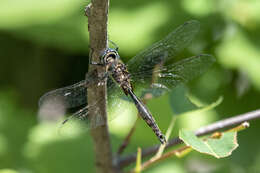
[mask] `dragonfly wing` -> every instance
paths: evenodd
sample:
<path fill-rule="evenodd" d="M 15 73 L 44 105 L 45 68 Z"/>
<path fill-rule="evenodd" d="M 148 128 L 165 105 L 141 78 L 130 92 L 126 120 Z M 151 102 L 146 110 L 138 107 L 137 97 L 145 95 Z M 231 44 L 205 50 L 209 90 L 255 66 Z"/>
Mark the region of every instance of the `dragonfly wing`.
<path fill-rule="evenodd" d="M 84 80 L 81 81 L 75 84 L 65 87 L 50 91 L 43 95 L 39 100 L 39 107 L 41 107 L 45 104 L 49 104 L 58 103 L 62 104 L 65 108 L 66 109 L 72 108 L 80 106 L 84 104 L 86 104 L 87 100 L 86 99 L 86 81 Z"/>
<path fill-rule="evenodd" d="M 98 127 L 99 126 L 103 125 L 106 123 L 106 119 L 100 114 L 96 106 L 103 99 L 98 99 L 95 103 L 91 105 L 87 105 L 73 114 L 63 121 L 63 125 L 62 128 L 64 128 L 63 126 L 70 127 L 76 125 L 82 125 L 83 129 L 87 129 L 86 130 Z M 117 115 L 118 114 L 113 114 L 113 110 L 116 109 L 120 109 L 122 104 L 122 100 L 121 99 L 125 96 L 120 87 L 113 80 L 110 76 L 109 76 L 107 80 L 108 104 L 108 121 L 110 121 L 114 119 Z M 96 111 L 93 116 L 89 116 L 89 111 L 93 112 Z"/>
<path fill-rule="evenodd" d="M 181 51 L 190 44 L 194 37 L 198 32 L 199 31 L 200 25 L 198 21 L 189 21 L 180 26 L 169 34 L 165 38 L 158 42 L 153 44 L 153 45 L 141 52 L 134 57 L 127 63 L 128 69 L 130 73 L 141 72 L 153 69 L 155 65 L 166 61 L 173 58 Z"/>
<path fill-rule="evenodd" d="M 205 54 L 201 54 L 201 55 L 190 57 L 177 62 L 171 65 L 165 66 L 160 69 L 156 72 L 155 70 L 156 78 L 158 77 L 158 83 L 163 85 L 171 89 L 181 83 L 185 83 L 201 75 L 207 71 L 211 65 L 215 62 L 215 58 L 213 58 L 213 56 Z"/>
<path fill-rule="evenodd" d="M 79 125 L 77 124 L 82 124 L 82 127 L 87 130 L 90 129 L 95 128 L 106 123 L 106 119 L 104 119 L 104 116 L 100 115 L 98 110 L 96 106 L 102 99 L 98 99 L 95 103 L 91 105 L 87 105 L 73 114 L 63 121 L 64 126 L 74 126 L 74 124 Z M 108 121 L 110 121 L 114 119 L 118 114 L 114 114 L 113 111 L 116 110 L 121 109 L 122 103 L 122 98 L 125 99 L 126 97 L 118 84 L 116 84 L 110 76 L 109 76 L 107 80 L 107 84 L 108 102 Z M 89 116 L 89 111 L 93 112 L 97 111 L 94 115 L 95 116 Z M 122 114 L 122 111 L 119 113 Z"/>
<path fill-rule="evenodd" d="M 62 124 L 65 125 L 65 123 L 70 125 L 68 126 L 72 126 L 75 124 L 81 124 L 84 129 L 89 130 L 87 129 L 95 128 L 99 126 L 103 125 L 106 123 L 106 119 L 104 119 L 104 116 L 101 116 L 95 106 L 95 105 L 99 103 L 97 101 L 96 103 L 90 106 L 86 106 L 76 112 L 63 121 Z M 89 113 L 90 109 L 93 113 L 93 111 L 97 111 L 94 115 L 95 116 L 89 116 Z M 92 109 L 94 110 L 91 110 Z M 69 123 L 66 123 L 67 122 Z"/>
<path fill-rule="evenodd" d="M 84 124 L 83 128 L 84 127 L 88 129 L 96 127 L 102 125 L 106 122 L 102 115 L 100 115 L 96 105 L 104 98 L 99 98 L 91 105 L 87 104 L 86 93 L 89 86 L 94 84 L 95 86 L 99 84 L 103 83 L 104 78 L 96 78 L 96 70 L 88 73 L 85 80 L 79 82 L 73 85 L 51 91 L 47 93 L 40 98 L 39 103 L 40 107 L 39 116 L 48 119 L 55 117 L 59 117 L 54 119 L 58 120 L 60 116 L 65 114 L 66 109 L 76 108 L 73 110 L 79 110 L 64 120 L 62 124 L 79 124 L 77 123 Z M 89 116 L 89 111 L 93 112 L 94 116 Z M 71 123 L 66 123 L 68 121 Z"/>
<path fill-rule="evenodd" d="M 158 92 L 153 94 L 155 97 L 157 93 L 159 97 L 162 93 L 169 91 L 174 87 L 181 83 L 185 83 L 199 76 L 208 70 L 209 67 L 215 62 L 215 58 L 214 57 L 210 55 L 202 54 L 200 55 L 191 57 L 184 59 L 181 60 L 173 64 L 168 65 L 159 67 L 149 71 L 149 70 L 142 73 L 136 73 L 132 74 L 133 82 L 134 86 L 138 86 L 136 87 L 140 95 L 143 96 L 143 92 L 144 93 L 148 91 L 154 92 Z"/>
<path fill-rule="evenodd" d="M 61 88 L 48 92 L 42 96 L 39 100 L 39 104 L 40 108 L 43 104 L 47 104 L 58 103 L 63 105 L 65 109 L 68 109 L 76 107 L 83 105 L 87 103 L 86 96 L 86 89 L 91 85 L 96 84 L 100 81 L 97 77 L 97 72 L 94 70 L 87 74 L 86 79 L 79 82 L 75 84 L 65 87 Z"/>
<path fill-rule="evenodd" d="M 116 112 L 120 112 L 122 115 L 125 110 L 124 104 L 125 102 L 123 101 L 128 101 L 130 100 L 124 93 L 120 86 L 115 82 L 113 80 L 111 77 L 109 77 L 107 82 L 108 84 L 107 90 L 108 94 L 108 120 L 110 121 L 114 119 L 114 118 L 118 115 L 114 113 Z"/>

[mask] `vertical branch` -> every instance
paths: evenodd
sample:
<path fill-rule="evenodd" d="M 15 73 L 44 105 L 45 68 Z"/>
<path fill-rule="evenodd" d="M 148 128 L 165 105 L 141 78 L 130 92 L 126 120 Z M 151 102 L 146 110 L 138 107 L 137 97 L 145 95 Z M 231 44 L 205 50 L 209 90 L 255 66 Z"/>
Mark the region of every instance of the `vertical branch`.
<path fill-rule="evenodd" d="M 113 166 L 113 161 L 108 129 L 107 122 L 106 100 L 106 81 L 104 85 L 98 86 L 94 86 L 88 89 L 87 96 L 88 104 L 94 104 L 97 100 L 99 100 L 94 109 L 89 110 L 90 119 L 95 121 L 95 116 L 100 116 L 104 119 L 106 123 L 103 125 L 98 127 L 91 130 L 91 135 L 93 139 L 94 148 L 95 152 L 96 166 L 96 172 L 101 173 L 110 173 L 115 172 Z M 86 8 L 86 14 L 88 17 L 88 25 L 90 45 L 90 56 L 93 62 L 100 62 L 100 56 L 103 51 L 107 48 L 107 26 L 108 14 L 109 0 L 92 0 L 90 4 Z M 90 66 L 88 71 L 97 70 L 97 74 L 104 74 L 105 68 L 101 66 L 97 67 L 98 66 Z"/>

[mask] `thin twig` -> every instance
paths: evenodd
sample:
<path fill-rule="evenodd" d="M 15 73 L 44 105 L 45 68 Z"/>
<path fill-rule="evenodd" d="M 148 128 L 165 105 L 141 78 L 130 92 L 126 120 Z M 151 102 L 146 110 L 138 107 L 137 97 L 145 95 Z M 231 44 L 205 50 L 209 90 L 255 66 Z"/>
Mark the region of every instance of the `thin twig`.
<path fill-rule="evenodd" d="M 254 111 L 239 115 L 216 122 L 206 126 L 202 127 L 195 131 L 195 133 L 197 136 L 201 136 L 209 134 L 213 132 L 221 130 L 225 128 L 231 127 L 242 123 L 246 121 L 248 121 L 260 118 L 260 109 Z M 120 158 L 119 157 L 118 163 L 120 167 L 124 167 L 136 161 L 136 153 L 134 153 Z M 142 158 L 146 157 L 157 152 L 159 145 L 155 145 L 155 146 L 150 147 L 142 150 Z M 166 148 L 177 145 L 182 143 L 182 142 L 178 137 L 170 140 L 169 140 L 167 145 Z"/>
<path fill-rule="evenodd" d="M 123 142 L 120 146 L 117 152 L 118 155 L 122 154 L 124 150 L 125 150 L 128 145 L 130 141 L 131 137 L 133 134 L 136 128 L 137 122 L 138 122 L 140 118 L 139 115 L 138 116 L 134 124 L 130 130 L 128 134 L 123 141 Z"/>
<path fill-rule="evenodd" d="M 92 123 L 97 119 L 94 117 L 100 117 L 105 122 L 104 125 L 99 126 L 96 128 L 91 130 L 91 135 L 93 140 L 95 153 L 96 165 L 96 172 L 101 173 L 114 173 L 115 169 L 113 166 L 113 160 L 111 146 L 109 136 L 108 127 L 106 121 L 107 121 L 106 98 L 106 80 L 103 85 L 89 87 L 87 91 L 87 100 L 90 105 L 95 102 L 97 98 L 103 98 L 96 104 L 95 108 L 89 110 L 89 116 Z M 90 45 L 90 60 L 96 62 L 100 62 L 100 58 L 101 54 L 107 47 L 107 28 L 108 14 L 109 0 L 91 0 L 91 4 L 86 7 L 85 13 L 88 18 L 88 25 Z M 105 68 L 101 66 L 93 66 L 89 65 L 89 71 L 97 71 L 97 75 L 104 74 L 105 72 Z"/>

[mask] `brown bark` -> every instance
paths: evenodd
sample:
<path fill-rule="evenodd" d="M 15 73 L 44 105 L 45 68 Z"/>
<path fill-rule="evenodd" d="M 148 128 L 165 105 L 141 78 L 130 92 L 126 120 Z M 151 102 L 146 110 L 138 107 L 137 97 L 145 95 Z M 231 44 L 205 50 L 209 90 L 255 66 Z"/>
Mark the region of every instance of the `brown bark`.
<path fill-rule="evenodd" d="M 107 123 L 106 98 L 106 83 L 105 85 L 95 86 L 89 88 L 87 94 L 88 104 L 95 104 L 95 108 L 89 110 L 89 114 L 91 119 L 95 120 L 95 116 L 99 115 L 105 120 L 105 124 L 97 127 L 98 128 L 91 129 L 91 134 L 93 141 L 96 163 L 96 173 L 111 173 L 115 172 L 113 164 L 113 160 L 111 147 L 108 129 Z M 93 62 L 100 62 L 100 56 L 107 47 L 107 26 L 108 14 L 109 0 L 92 0 L 90 4 L 86 8 L 86 14 L 88 17 L 88 25 L 90 45 L 90 56 Z M 97 67 L 90 64 L 89 71 L 96 69 L 98 74 L 104 74 L 105 68 L 101 66 Z"/>

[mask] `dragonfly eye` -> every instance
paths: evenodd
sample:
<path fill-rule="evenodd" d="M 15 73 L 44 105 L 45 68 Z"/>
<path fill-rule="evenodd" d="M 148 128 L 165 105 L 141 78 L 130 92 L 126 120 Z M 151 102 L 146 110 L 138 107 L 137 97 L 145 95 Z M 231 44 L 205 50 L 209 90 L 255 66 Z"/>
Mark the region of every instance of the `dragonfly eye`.
<path fill-rule="evenodd" d="M 119 58 L 119 56 L 116 50 L 109 48 L 110 49 L 106 50 L 105 54 L 103 55 L 103 59 L 106 65 L 107 64 L 108 64 L 114 61 L 117 61 Z"/>

